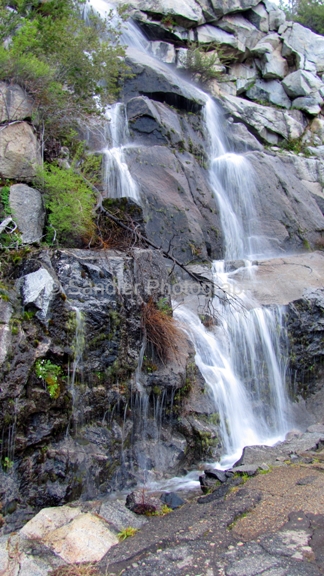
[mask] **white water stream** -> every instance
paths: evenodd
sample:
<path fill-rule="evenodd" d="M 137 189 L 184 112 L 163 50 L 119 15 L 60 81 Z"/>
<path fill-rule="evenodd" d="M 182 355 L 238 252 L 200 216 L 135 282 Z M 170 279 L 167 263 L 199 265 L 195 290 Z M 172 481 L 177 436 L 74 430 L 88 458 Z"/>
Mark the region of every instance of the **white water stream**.
<path fill-rule="evenodd" d="M 242 299 L 243 307 L 234 307 L 230 295 L 228 304 L 221 303 L 215 298 L 214 305 L 219 315 L 219 325 L 211 331 L 204 327 L 196 314 L 183 306 L 177 307 L 175 316 L 195 346 L 197 364 L 210 391 L 210 400 L 219 416 L 223 450 L 223 457 L 218 465 L 225 468 L 231 466 L 239 457 L 244 446 L 256 444 L 272 444 L 283 438 L 291 426 L 289 415 L 289 403 L 286 391 L 286 375 L 287 367 L 286 336 L 283 324 L 283 311 L 278 307 L 267 308 L 257 307 L 243 294 Z M 248 159 L 227 149 L 220 127 L 218 107 L 210 97 L 202 93 L 205 104 L 204 111 L 206 136 L 209 141 L 209 176 L 211 186 L 218 201 L 225 243 L 224 260 L 248 260 L 269 256 L 270 250 L 267 239 L 262 236 L 255 210 L 255 196 L 254 175 Z M 124 149 L 129 142 L 125 109 L 121 103 L 107 109 L 107 116 L 110 120 L 105 153 L 105 174 L 104 183 L 107 195 L 111 197 L 128 196 L 138 201 L 138 191 L 125 162 Z M 123 39 L 128 45 L 147 52 L 148 44 L 134 24 L 128 23 Z M 224 271 L 224 262 L 215 262 L 213 269 L 217 284 L 235 283 Z M 103 0 L 91 0 L 91 5 L 102 15 L 111 7 Z M 178 74 L 165 65 L 169 73 Z"/>

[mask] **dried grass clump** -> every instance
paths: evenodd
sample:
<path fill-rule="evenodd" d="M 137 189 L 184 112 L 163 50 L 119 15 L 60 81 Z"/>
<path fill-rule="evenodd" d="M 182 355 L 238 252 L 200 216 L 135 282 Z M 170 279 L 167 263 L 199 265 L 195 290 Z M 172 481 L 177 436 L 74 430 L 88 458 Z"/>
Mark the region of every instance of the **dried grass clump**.
<path fill-rule="evenodd" d="M 174 319 L 167 311 L 158 309 L 158 308 L 151 297 L 147 304 L 143 304 L 142 316 L 142 320 L 148 342 L 152 345 L 159 359 L 163 362 L 166 360 L 171 360 L 178 354 L 179 346 L 184 340 L 184 334 L 178 327 Z"/>
<path fill-rule="evenodd" d="M 75 564 L 67 566 L 62 566 L 56 569 L 50 573 L 50 576 L 100 576 L 100 574 L 93 564 L 85 563 L 87 564 Z"/>

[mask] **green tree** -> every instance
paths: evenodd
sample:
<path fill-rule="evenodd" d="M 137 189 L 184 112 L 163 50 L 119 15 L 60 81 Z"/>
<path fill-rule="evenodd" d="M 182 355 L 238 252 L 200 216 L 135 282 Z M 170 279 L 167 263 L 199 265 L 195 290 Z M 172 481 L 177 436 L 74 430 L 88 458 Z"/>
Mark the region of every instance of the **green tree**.
<path fill-rule="evenodd" d="M 5 0 L 0 0 L 0 62 L 0 79 L 18 83 L 26 89 L 34 100 L 34 122 L 43 124 L 46 133 L 59 138 L 74 125 L 78 117 L 91 113 L 98 113 L 98 108 L 113 100 L 117 96 L 120 81 L 128 71 L 123 59 L 125 53 L 123 48 L 119 43 L 119 32 L 108 23 L 93 13 L 89 13 L 87 24 L 81 17 L 83 0 L 50 0 L 46 3 L 39 0 L 14 0 L 10 4 Z M 16 8 L 14 12 L 9 8 Z"/>
<path fill-rule="evenodd" d="M 311 29 L 312 31 L 322 35 L 324 35 L 324 2 L 321 0 L 301 0 L 298 5 L 297 13 L 294 20 Z"/>
<path fill-rule="evenodd" d="M 280 8 L 285 11 L 288 18 L 297 22 L 310 29 L 314 32 L 319 34 L 324 35 L 324 0 L 281 0 L 280 4 Z"/>

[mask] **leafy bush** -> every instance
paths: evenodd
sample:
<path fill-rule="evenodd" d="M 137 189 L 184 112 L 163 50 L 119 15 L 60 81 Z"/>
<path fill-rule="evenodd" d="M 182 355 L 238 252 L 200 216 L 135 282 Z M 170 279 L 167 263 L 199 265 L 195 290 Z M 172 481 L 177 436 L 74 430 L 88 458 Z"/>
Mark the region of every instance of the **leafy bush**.
<path fill-rule="evenodd" d="M 53 398 L 57 398 L 59 394 L 60 387 L 59 382 L 59 378 L 62 374 L 62 370 L 60 366 L 54 364 L 49 360 L 40 359 L 36 361 L 35 368 L 35 372 L 37 377 L 41 379 L 46 383 L 50 397 Z"/>
<path fill-rule="evenodd" d="M 202 47 L 196 44 L 191 44 L 187 53 L 187 59 L 186 66 L 190 73 L 203 83 L 209 80 L 222 77 L 223 72 L 218 68 L 224 64 L 224 54 L 220 49 L 211 51 L 209 46 Z"/>
<path fill-rule="evenodd" d="M 50 241 L 55 239 L 62 243 L 70 245 L 81 238 L 90 238 L 94 232 L 93 211 L 95 203 L 95 195 L 90 187 L 86 184 L 81 175 L 76 174 L 72 169 L 68 169 L 62 168 L 53 164 L 45 164 L 44 168 L 38 170 L 37 178 L 35 184 L 44 192 L 45 206 L 49 212 L 48 219 L 48 229 L 47 240 Z"/>
<path fill-rule="evenodd" d="M 47 134 L 61 136 L 83 114 L 98 112 L 97 104 L 103 105 L 113 99 L 118 91 L 118 82 L 125 75 L 127 68 L 123 60 L 124 50 L 119 44 L 119 31 L 112 28 L 108 23 L 92 13 L 88 19 L 88 25 L 81 17 L 83 0 L 50 0 L 46 2 L 35 0 L 15 0 L 9 4 L 16 9 L 15 14 L 7 7 L 7 0 L 0 0 L 0 79 L 18 83 L 25 88 L 34 100 L 35 118 L 43 123 Z M 1 40 L 8 39 L 8 28 L 11 35 L 8 48 L 3 46 Z M 98 100 L 92 99 L 95 94 Z"/>

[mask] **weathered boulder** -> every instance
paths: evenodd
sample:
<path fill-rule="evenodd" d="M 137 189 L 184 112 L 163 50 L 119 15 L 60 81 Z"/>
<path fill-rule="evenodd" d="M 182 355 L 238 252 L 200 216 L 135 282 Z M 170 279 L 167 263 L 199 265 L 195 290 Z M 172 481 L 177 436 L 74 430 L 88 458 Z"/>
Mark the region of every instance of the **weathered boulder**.
<path fill-rule="evenodd" d="M 281 47 L 279 47 L 271 53 L 265 53 L 261 59 L 261 69 L 263 78 L 268 79 L 283 79 L 286 75 L 288 71 L 288 65 L 286 59 L 282 57 L 281 52 Z"/>
<path fill-rule="evenodd" d="M 253 6 L 256 6 L 260 0 L 211 0 L 212 5 L 216 16 L 218 16 L 232 12 L 239 12 L 247 10 Z"/>
<path fill-rule="evenodd" d="M 162 501 L 156 496 L 150 493 L 149 494 L 144 486 L 142 490 L 139 489 L 127 495 L 126 502 L 126 507 L 130 510 L 136 514 L 141 515 L 145 515 L 149 513 L 154 513 L 160 511 L 162 507 Z"/>
<path fill-rule="evenodd" d="M 171 44 L 167 42 L 159 41 L 151 41 L 149 49 L 154 57 L 168 64 L 174 64 L 176 60 L 176 54 L 175 47 Z"/>
<path fill-rule="evenodd" d="M 235 35 L 238 39 L 246 48 L 251 49 L 255 46 L 258 41 L 263 37 L 263 33 L 258 30 L 255 26 L 240 14 L 233 15 L 229 15 L 225 16 L 217 22 L 217 27 L 218 27 L 227 32 Z"/>
<path fill-rule="evenodd" d="M 269 30 L 269 16 L 265 7 L 263 3 L 260 3 L 253 7 L 246 13 L 246 17 L 261 31 L 267 33 Z"/>
<path fill-rule="evenodd" d="M 204 19 L 201 7 L 195 0 L 141 0 L 134 3 L 135 8 L 153 15 L 162 16 L 166 19 L 168 18 L 170 22 L 175 21 L 179 24 L 185 26 L 192 26 L 193 23 L 198 24 L 202 23 Z"/>
<path fill-rule="evenodd" d="M 320 113 L 321 109 L 321 107 L 318 102 L 318 100 L 314 97 L 300 97 L 295 99 L 294 99 L 292 103 L 292 108 L 296 109 L 301 110 L 308 113 L 310 115 L 315 116 Z"/>
<path fill-rule="evenodd" d="M 292 26 L 289 26 L 282 36 L 283 42 L 283 48 L 282 55 L 288 59 L 295 60 L 298 68 L 314 73 L 318 72 L 320 73 L 324 72 L 324 37 L 314 33 L 310 30 L 297 23 L 293 23 Z"/>
<path fill-rule="evenodd" d="M 236 83 L 236 90 L 237 95 L 239 95 L 247 90 L 252 87 L 254 83 L 258 76 L 258 72 L 256 67 L 254 61 L 250 61 L 243 64 L 237 63 L 230 67 L 230 75 L 237 78 Z"/>
<path fill-rule="evenodd" d="M 215 44 L 220 46 L 226 48 L 232 49 L 233 53 L 237 54 L 241 54 L 245 52 L 245 44 L 238 39 L 235 35 L 231 34 L 220 28 L 218 28 L 212 25 L 206 24 L 207 25 L 201 26 L 196 29 L 197 37 L 199 44 Z"/>
<path fill-rule="evenodd" d="M 269 102 L 278 106 L 289 109 L 291 106 L 291 102 L 285 91 L 282 86 L 281 82 L 277 80 L 271 80 L 267 81 L 263 80 L 257 80 L 251 88 L 246 92 L 246 96 L 252 100 L 263 101 Z"/>
<path fill-rule="evenodd" d="M 38 166 L 41 161 L 38 142 L 32 128 L 25 122 L 19 122 L 17 123 L 8 125 L 1 130 L 0 147 L 0 175 L 4 178 L 19 180 L 30 180 L 35 177 L 37 164 Z"/>
<path fill-rule="evenodd" d="M 250 52 L 255 56 L 261 56 L 267 53 L 271 53 L 275 50 L 280 46 L 280 39 L 277 33 L 272 33 L 263 37 L 254 47 Z"/>
<path fill-rule="evenodd" d="M 21 286 L 23 305 L 26 306 L 32 304 L 38 310 L 37 315 L 42 321 L 46 319 L 50 303 L 59 289 L 52 276 L 47 270 L 46 268 L 40 268 L 36 271 L 26 275 L 18 282 Z"/>
<path fill-rule="evenodd" d="M 30 98 L 24 90 L 18 84 L 7 84 L 3 82 L 0 82 L 0 123 L 27 119 L 31 118 L 33 108 L 33 104 Z"/>
<path fill-rule="evenodd" d="M 299 138 L 303 134 L 307 124 L 306 120 L 301 112 L 297 111 L 282 111 L 245 100 L 241 98 L 223 95 L 222 99 L 222 103 L 226 111 L 239 121 L 245 124 L 264 141 L 272 144 L 276 144 L 284 138 L 288 140 Z"/>
<path fill-rule="evenodd" d="M 298 70 L 286 76 L 282 83 L 284 88 L 287 93 L 292 99 L 301 96 L 309 96 L 324 87 L 323 82 L 316 76 L 310 72 L 303 70 Z"/>
<path fill-rule="evenodd" d="M 16 184 L 10 187 L 10 192 L 9 201 L 12 214 L 21 234 L 22 243 L 30 244 L 41 241 L 45 220 L 45 212 L 42 197 L 39 191 L 24 184 Z"/>
<path fill-rule="evenodd" d="M 34 518 L 27 523 L 21 531 L 21 535 L 27 539 L 40 541 L 68 563 L 99 561 L 113 545 L 118 544 L 118 539 L 115 534 L 109 530 L 109 525 L 101 518 L 90 513 L 81 513 L 80 508 L 71 508 L 65 506 L 58 508 L 49 508 L 41 510 Z"/>
<path fill-rule="evenodd" d="M 277 30 L 285 23 L 286 17 L 285 13 L 281 10 L 275 9 L 269 11 L 269 29 L 270 31 L 275 30 Z"/>

